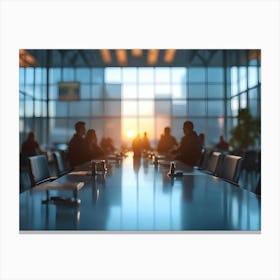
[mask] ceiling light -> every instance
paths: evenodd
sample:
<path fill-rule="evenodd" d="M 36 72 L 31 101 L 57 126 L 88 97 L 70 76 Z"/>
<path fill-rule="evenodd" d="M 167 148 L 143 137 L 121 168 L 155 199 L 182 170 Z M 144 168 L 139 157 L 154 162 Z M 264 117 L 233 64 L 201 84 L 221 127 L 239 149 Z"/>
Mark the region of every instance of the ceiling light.
<path fill-rule="evenodd" d="M 23 49 L 20 49 L 19 52 L 20 58 L 20 62 L 19 60 L 20 67 L 29 67 L 36 66 L 36 59 L 27 51 Z"/>
<path fill-rule="evenodd" d="M 159 50 L 157 49 L 150 49 L 149 51 L 148 49 L 148 54 L 147 61 L 149 65 L 153 65 L 157 63 L 158 61 Z"/>
<path fill-rule="evenodd" d="M 176 50 L 174 49 L 169 49 L 165 51 L 164 60 L 164 62 L 169 63 L 173 62 L 176 52 Z"/>
<path fill-rule="evenodd" d="M 251 60 L 256 59 L 260 61 L 261 59 L 261 51 L 259 50 L 250 50 L 248 55 L 248 59 Z"/>
<path fill-rule="evenodd" d="M 138 57 L 142 56 L 143 51 L 141 50 L 143 49 L 132 49 L 131 51 L 133 56 Z"/>
<path fill-rule="evenodd" d="M 126 65 L 128 60 L 127 59 L 127 54 L 126 50 L 120 49 L 118 50 L 116 50 L 116 56 L 119 64 L 122 65 Z"/>
<path fill-rule="evenodd" d="M 110 50 L 106 49 L 101 49 L 100 51 L 102 58 L 103 62 L 107 64 L 108 64 L 112 62 L 112 58 L 111 55 Z"/>

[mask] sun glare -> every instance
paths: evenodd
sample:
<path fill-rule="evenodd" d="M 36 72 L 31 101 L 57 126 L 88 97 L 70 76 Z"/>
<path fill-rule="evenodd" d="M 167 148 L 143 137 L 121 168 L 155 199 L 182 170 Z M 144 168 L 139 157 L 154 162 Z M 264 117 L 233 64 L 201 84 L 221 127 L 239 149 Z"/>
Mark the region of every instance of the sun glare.
<path fill-rule="evenodd" d="M 126 132 L 126 136 L 131 139 L 135 136 L 135 132 L 131 130 L 127 130 Z"/>

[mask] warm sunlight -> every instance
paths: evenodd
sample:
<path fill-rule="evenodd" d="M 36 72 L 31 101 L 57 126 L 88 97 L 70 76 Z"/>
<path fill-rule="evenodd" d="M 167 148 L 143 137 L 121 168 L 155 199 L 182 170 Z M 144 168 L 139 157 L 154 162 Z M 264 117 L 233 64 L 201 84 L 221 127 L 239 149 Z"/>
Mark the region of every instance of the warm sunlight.
<path fill-rule="evenodd" d="M 129 117 L 123 117 L 122 120 L 122 133 L 123 141 L 126 141 L 131 142 L 136 136 L 139 132 L 142 138 L 144 132 L 147 132 L 150 140 L 153 140 L 155 136 L 153 130 L 155 123 L 155 122 L 154 118 L 150 117 L 143 118 Z"/>
<path fill-rule="evenodd" d="M 126 132 L 126 136 L 130 139 L 134 138 L 135 134 L 136 133 L 132 130 L 127 130 Z"/>

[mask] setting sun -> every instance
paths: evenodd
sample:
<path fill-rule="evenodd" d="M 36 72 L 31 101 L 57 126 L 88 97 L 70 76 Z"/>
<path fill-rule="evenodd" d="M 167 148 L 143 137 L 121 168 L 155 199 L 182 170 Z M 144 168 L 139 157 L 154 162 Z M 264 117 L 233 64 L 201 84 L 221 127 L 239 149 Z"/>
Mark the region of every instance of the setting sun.
<path fill-rule="evenodd" d="M 135 132 L 131 130 L 127 130 L 129 131 L 126 131 L 126 136 L 131 139 L 135 136 Z"/>

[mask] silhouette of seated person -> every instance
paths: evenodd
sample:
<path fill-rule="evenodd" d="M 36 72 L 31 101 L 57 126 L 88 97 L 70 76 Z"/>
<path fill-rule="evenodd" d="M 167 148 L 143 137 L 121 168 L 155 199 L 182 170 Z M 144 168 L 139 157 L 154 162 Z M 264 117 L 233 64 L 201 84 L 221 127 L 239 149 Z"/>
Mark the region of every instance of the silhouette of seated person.
<path fill-rule="evenodd" d="M 110 154 L 115 153 L 113 152 L 117 149 L 114 146 L 112 138 L 108 137 L 103 137 L 100 142 L 100 146 L 104 153 L 106 154 Z"/>
<path fill-rule="evenodd" d="M 28 133 L 26 140 L 22 143 L 21 148 L 21 163 L 25 164 L 26 163 L 26 159 L 29 157 L 40 154 L 43 154 L 44 152 L 40 147 L 39 143 L 37 141 L 36 133 L 32 131 Z"/>
<path fill-rule="evenodd" d="M 228 151 L 229 149 L 229 145 L 225 140 L 223 136 L 221 135 L 219 138 L 219 142 L 217 143 L 215 147 L 217 150 L 224 151 Z"/>
<path fill-rule="evenodd" d="M 87 161 L 88 159 L 87 153 L 85 147 L 84 136 L 86 132 L 85 122 L 80 121 L 75 124 L 75 128 L 76 132 L 71 139 L 68 145 L 68 154 L 69 160 L 71 167 L 81 164 Z"/>
<path fill-rule="evenodd" d="M 132 144 L 132 148 L 134 155 L 134 157 L 140 157 L 142 152 L 142 140 L 140 136 L 140 134 L 136 134 L 138 135 L 133 139 Z"/>
<path fill-rule="evenodd" d="M 101 147 L 98 146 L 97 138 L 96 133 L 94 129 L 89 129 L 86 134 L 84 141 L 85 148 L 88 160 L 98 158 L 105 155 L 105 154 Z"/>
<path fill-rule="evenodd" d="M 171 135 L 171 131 L 170 127 L 165 127 L 164 132 L 164 134 L 162 134 L 157 146 L 157 151 L 161 153 L 167 153 L 173 149 L 178 145 L 177 141 L 175 137 Z"/>
<path fill-rule="evenodd" d="M 143 136 L 141 140 L 142 144 L 142 149 L 146 151 L 152 150 L 149 139 L 147 135 L 147 132 L 144 132 Z"/>
<path fill-rule="evenodd" d="M 190 166 L 195 166 L 199 160 L 200 159 L 202 147 L 196 131 L 194 131 L 194 126 L 192 122 L 190 121 L 185 121 L 184 124 L 183 128 L 184 134 L 178 147 L 174 152 L 175 152 L 175 159 L 183 162 Z"/>

